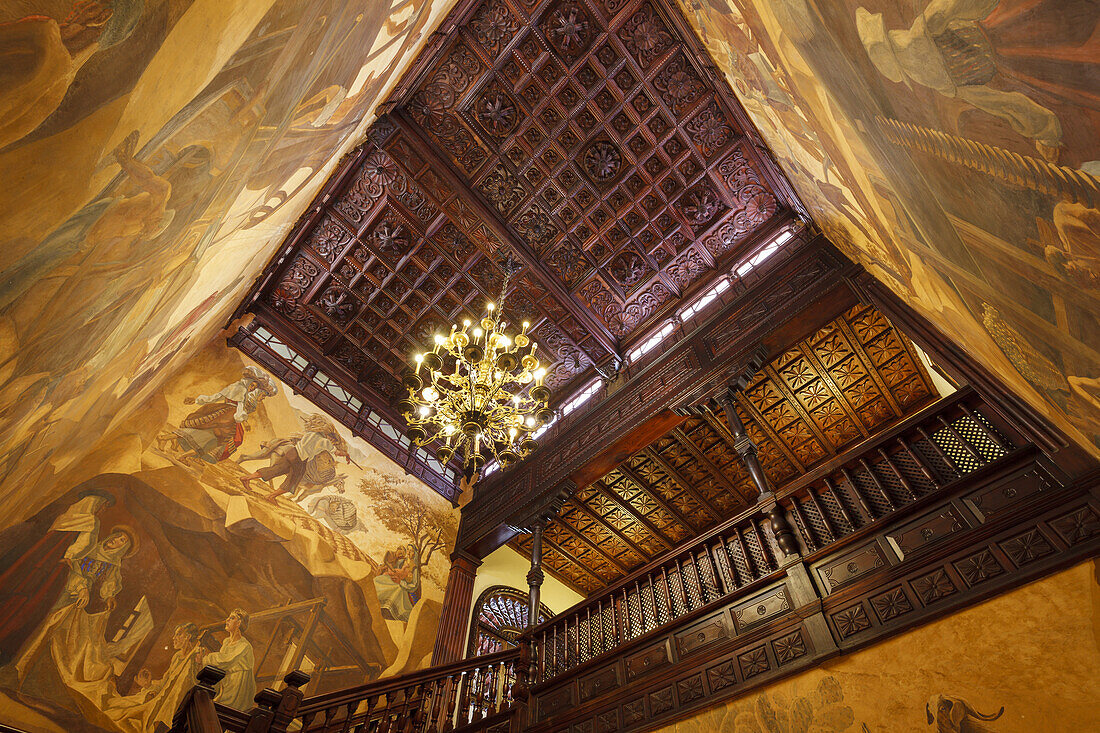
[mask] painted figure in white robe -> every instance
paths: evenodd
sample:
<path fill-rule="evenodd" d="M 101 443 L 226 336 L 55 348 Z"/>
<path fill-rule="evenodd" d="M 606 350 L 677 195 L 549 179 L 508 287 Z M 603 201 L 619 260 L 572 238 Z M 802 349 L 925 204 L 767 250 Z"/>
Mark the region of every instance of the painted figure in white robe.
<path fill-rule="evenodd" d="M 250 415 L 258 409 L 263 399 L 278 394 L 278 387 L 272 378 L 253 366 L 248 366 L 243 370 L 242 378 L 212 395 L 201 395 L 183 400 L 187 404 L 194 404 L 200 406 L 186 417 L 174 431 L 163 434 L 157 439 L 161 450 L 169 442 L 174 442 L 178 449 L 187 451 L 181 458 L 195 457 L 209 463 L 216 463 L 230 457 L 243 442 L 245 426 Z"/>
<path fill-rule="evenodd" d="M 137 678 L 140 689 L 136 692 L 113 701 L 106 712 L 124 731 L 135 733 L 150 733 L 171 727 L 173 716 L 187 692 L 194 686 L 197 674 L 201 667 L 199 663 L 199 635 L 197 625 L 187 622 L 177 626 L 173 633 L 172 646 L 175 651 L 163 676 L 157 680 L 152 680 L 148 669 L 142 669 Z"/>
<path fill-rule="evenodd" d="M 857 31 L 871 61 L 881 74 L 892 81 L 924 86 L 948 98 L 955 98 L 1008 124 L 1015 132 L 1033 141 L 1040 155 L 1056 162 L 1063 143 L 1063 125 L 1054 108 L 1061 101 L 1095 108 L 1095 75 L 1090 75 L 1089 67 L 1100 45 L 1100 37 L 1093 32 L 1090 38 L 1069 38 L 1089 34 L 1096 21 L 1096 3 L 1073 3 L 1069 0 L 1036 0 L 1017 6 L 997 0 L 929 0 L 907 28 L 887 30 L 883 15 L 860 7 L 855 12 Z M 1027 89 L 1026 93 L 999 87 L 998 79 L 1010 78 Z M 1075 16 L 1080 19 L 1076 26 L 1069 20 Z M 1052 26 L 1060 35 L 1052 37 Z"/>
<path fill-rule="evenodd" d="M 207 653 L 201 657 L 200 664 L 215 666 L 225 671 L 226 675 L 218 685 L 215 702 L 240 710 L 247 711 L 253 707 L 256 689 L 254 652 L 251 643 L 242 635 L 248 626 L 249 616 L 244 610 L 238 608 L 231 611 L 225 622 L 227 637 L 223 640 L 219 651 Z"/>

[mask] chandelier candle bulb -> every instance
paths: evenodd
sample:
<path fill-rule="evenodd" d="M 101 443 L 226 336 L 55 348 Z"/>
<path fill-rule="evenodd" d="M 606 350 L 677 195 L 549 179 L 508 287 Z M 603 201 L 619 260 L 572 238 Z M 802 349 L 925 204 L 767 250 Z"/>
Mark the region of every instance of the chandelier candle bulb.
<path fill-rule="evenodd" d="M 553 411 L 549 409 L 550 389 L 542 383 L 548 373 L 535 356 L 537 345 L 527 334 L 531 324 L 524 320 L 520 334 L 509 335 L 504 302 L 509 278 L 506 274 L 499 300 L 485 304 L 485 317 L 477 321 L 463 318 L 461 328 L 453 323 L 448 335 L 435 334 L 433 351 L 414 355 L 415 373 L 407 373 L 402 382 L 408 394 L 397 403 L 408 424 L 408 435 L 418 447 L 437 442 L 436 454 L 443 464 L 459 456 L 469 478 L 486 465 L 489 452 L 505 467 L 529 455 L 537 446 L 530 434 L 553 417 Z M 427 367 L 428 375 L 421 380 L 419 373 L 421 365 Z M 453 361 L 453 371 L 443 372 L 447 360 Z"/>

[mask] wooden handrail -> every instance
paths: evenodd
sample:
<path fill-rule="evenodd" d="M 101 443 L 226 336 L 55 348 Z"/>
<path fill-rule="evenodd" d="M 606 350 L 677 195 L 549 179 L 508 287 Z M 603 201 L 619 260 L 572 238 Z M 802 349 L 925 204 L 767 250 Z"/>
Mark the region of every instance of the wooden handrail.
<path fill-rule="evenodd" d="M 966 385 L 952 394 L 939 400 L 893 426 L 888 431 L 864 440 L 811 471 L 792 480 L 775 490 L 775 499 L 782 501 L 801 489 L 836 470 L 841 466 L 852 462 L 919 425 L 934 419 L 938 415 L 946 413 L 965 400 L 970 401 L 976 398 L 976 393 Z M 657 570 L 674 558 L 687 554 L 694 548 L 713 540 L 720 535 L 761 513 L 761 504 L 754 504 L 720 524 L 697 536 L 684 541 L 625 577 L 601 593 L 584 600 L 523 633 L 527 636 L 532 636 L 579 612 L 595 606 L 600 601 L 621 591 L 622 587 L 630 585 Z"/>
<path fill-rule="evenodd" d="M 442 665 L 434 666 L 403 675 L 374 681 L 360 685 L 309 697 L 304 699 L 299 709 L 299 715 L 303 715 L 333 706 L 366 699 L 369 695 L 379 695 L 403 689 L 409 686 L 490 665 L 515 660 L 519 655 L 519 649 L 510 649 L 490 654 L 466 659 L 462 659 Z"/>
<path fill-rule="evenodd" d="M 784 485 L 759 503 L 641 567 L 601 593 L 524 632 L 539 663 L 533 686 L 610 652 L 726 598 L 751 591 L 782 568 L 783 553 L 771 531 L 770 515 L 785 516 L 803 556 L 818 554 L 862 535 L 900 512 L 906 514 L 942 494 L 963 477 L 1019 452 L 1009 435 L 974 390 L 965 387 Z"/>

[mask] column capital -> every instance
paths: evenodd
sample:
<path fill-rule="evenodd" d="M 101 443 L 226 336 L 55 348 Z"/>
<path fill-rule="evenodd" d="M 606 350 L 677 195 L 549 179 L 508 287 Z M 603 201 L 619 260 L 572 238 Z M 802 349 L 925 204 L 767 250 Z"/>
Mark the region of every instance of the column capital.
<path fill-rule="evenodd" d="M 456 550 L 450 556 L 452 568 L 454 570 L 466 571 L 471 574 L 476 574 L 477 568 L 482 564 L 483 560 L 463 550 Z"/>

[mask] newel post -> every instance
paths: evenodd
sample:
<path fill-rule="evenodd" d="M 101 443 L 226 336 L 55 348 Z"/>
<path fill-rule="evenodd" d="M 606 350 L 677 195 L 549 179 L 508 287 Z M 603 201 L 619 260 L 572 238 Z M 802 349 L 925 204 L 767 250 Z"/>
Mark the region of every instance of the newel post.
<path fill-rule="evenodd" d="M 225 670 L 212 666 L 205 666 L 197 673 L 197 683 L 187 693 L 173 717 L 172 733 L 223 733 L 214 702 L 214 686 L 226 676 Z"/>
<path fill-rule="evenodd" d="M 284 678 L 285 686 L 279 693 L 280 699 L 275 707 L 273 720 L 270 729 L 271 733 L 285 733 L 293 720 L 304 697 L 304 693 L 300 690 L 310 681 L 310 675 L 299 670 L 295 670 L 287 674 Z"/>

